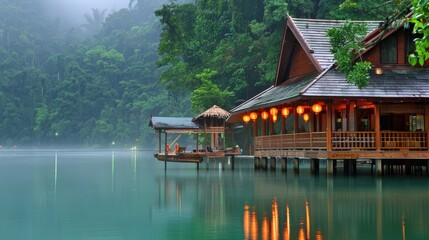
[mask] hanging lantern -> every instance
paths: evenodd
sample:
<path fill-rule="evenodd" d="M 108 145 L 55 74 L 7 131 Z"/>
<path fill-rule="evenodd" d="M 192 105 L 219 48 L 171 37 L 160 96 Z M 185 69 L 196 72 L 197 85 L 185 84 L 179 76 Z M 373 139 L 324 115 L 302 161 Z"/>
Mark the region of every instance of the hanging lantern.
<path fill-rule="evenodd" d="M 285 107 L 286 108 L 282 108 L 281 112 L 285 119 L 286 118 L 287 118 L 290 113 L 289 109 Z"/>
<path fill-rule="evenodd" d="M 309 118 L 309 116 L 306 112 L 303 116 L 303 120 L 306 122 L 308 122 Z"/>
<path fill-rule="evenodd" d="M 267 120 L 269 116 L 269 113 L 265 111 L 264 110 L 261 114 L 261 116 L 263 120 Z"/>
<path fill-rule="evenodd" d="M 312 105 L 312 109 L 315 114 L 317 114 L 321 112 L 322 111 L 322 107 L 321 105 L 316 103 L 317 104 Z"/>
<path fill-rule="evenodd" d="M 277 120 L 277 115 L 273 115 L 272 117 L 272 121 L 275 123 Z"/>
<path fill-rule="evenodd" d="M 250 116 L 246 114 L 246 115 L 243 116 L 242 119 L 246 124 L 250 121 Z"/>
<path fill-rule="evenodd" d="M 278 109 L 274 107 L 270 109 L 270 114 L 273 116 L 278 114 Z"/>
<path fill-rule="evenodd" d="M 305 110 L 303 106 L 299 106 L 296 108 L 296 112 L 300 115 L 303 114 Z"/>
<path fill-rule="evenodd" d="M 250 119 L 254 121 L 255 122 L 258 117 L 258 116 L 256 112 L 251 112 L 250 115 Z"/>

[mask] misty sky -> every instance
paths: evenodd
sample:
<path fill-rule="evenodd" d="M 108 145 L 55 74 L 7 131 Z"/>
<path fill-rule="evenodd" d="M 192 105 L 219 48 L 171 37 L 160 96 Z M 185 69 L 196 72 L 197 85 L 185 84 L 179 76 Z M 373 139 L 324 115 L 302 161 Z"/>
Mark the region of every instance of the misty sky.
<path fill-rule="evenodd" d="M 54 18 L 58 18 L 64 23 L 76 24 L 80 25 L 84 23 L 84 19 L 83 15 L 86 13 L 92 13 L 91 8 L 97 8 L 101 10 L 107 9 L 106 16 L 113 11 L 118 10 L 122 8 L 127 8 L 130 0 L 45 0 L 45 10 L 48 16 Z"/>

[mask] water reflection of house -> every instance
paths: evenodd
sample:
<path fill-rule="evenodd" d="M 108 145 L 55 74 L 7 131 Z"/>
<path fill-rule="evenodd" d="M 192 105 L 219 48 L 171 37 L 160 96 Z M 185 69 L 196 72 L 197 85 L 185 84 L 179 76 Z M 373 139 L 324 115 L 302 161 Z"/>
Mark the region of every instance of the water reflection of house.
<path fill-rule="evenodd" d="M 412 26 L 394 27 L 394 23 L 387 25 L 380 22 L 367 22 L 368 35 L 364 39 L 367 49 L 361 57 L 373 63 L 368 86 L 361 89 L 347 82 L 344 75 L 337 70 L 330 48 L 330 43 L 326 33 L 328 29 L 342 25 L 340 21 L 299 19 L 287 17 L 278 63 L 276 78 L 273 86 L 231 110 L 231 116 L 227 122 L 235 123 L 244 120 L 254 126 L 254 152 L 256 163 L 273 157 L 314 159 L 313 163 L 318 163 L 318 159 L 328 159 L 327 166 L 328 173 L 332 173 L 337 159 L 344 159 L 352 165 L 352 169 L 356 167 L 356 159 L 372 159 L 376 161 L 377 171 L 381 175 L 383 162 L 401 159 L 418 159 L 422 165 L 427 166 L 429 133 L 429 77 L 428 62 L 421 68 L 414 68 L 408 65 L 407 56 L 413 47 Z"/>

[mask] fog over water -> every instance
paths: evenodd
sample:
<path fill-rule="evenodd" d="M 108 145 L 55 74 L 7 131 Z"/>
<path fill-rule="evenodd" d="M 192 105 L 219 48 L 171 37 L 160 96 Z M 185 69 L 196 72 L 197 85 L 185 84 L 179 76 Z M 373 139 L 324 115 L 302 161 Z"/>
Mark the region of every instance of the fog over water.
<path fill-rule="evenodd" d="M 93 9 L 107 10 L 106 13 L 107 15 L 122 8 L 127 8 L 129 4 L 130 0 L 45 0 L 44 3 L 45 12 L 50 18 L 57 19 L 63 24 L 80 25 L 85 22 L 84 13 L 91 13 Z"/>

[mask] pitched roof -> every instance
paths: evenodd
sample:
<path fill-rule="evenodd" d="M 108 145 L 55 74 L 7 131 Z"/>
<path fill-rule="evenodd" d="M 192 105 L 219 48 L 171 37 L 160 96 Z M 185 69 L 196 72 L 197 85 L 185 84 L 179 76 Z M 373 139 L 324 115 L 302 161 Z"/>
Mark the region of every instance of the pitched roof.
<path fill-rule="evenodd" d="M 192 121 L 192 118 L 186 117 L 151 117 L 149 124 L 149 126 L 155 129 L 156 130 L 173 130 L 171 129 L 178 130 L 194 130 L 199 129 L 198 125 Z"/>
<path fill-rule="evenodd" d="M 300 43 L 306 45 L 306 46 L 310 52 L 318 62 L 323 71 L 324 70 L 334 63 L 333 55 L 330 51 L 331 46 L 329 37 L 327 35 L 327 31 L 332 28 L 341 26 L 347 21 L 334 20 L 306 19 L 289 18 L 290 23 L 287 23 L 291 26 L 295 26 L 299 32 L 295 32 L 302 38 L 297 37 Z M 367 30 L 368 34 L 378 28 L 381 22 L 379 21 L 352 21 L 358 23 L 363 23 L 367 24 Z"/>
<path fill-rule="evenodd" d="M 305 89 L 300 94 L 301 96 L 306 97 L 363 97 L 386 98 L 429 98 L 429 69 L 419 68 L 414 68 L 416 69 L 397 71 L 387 71 L 380 75 L 372 73 L 370 75 L 370 79 L 367 87 L 360 89 L 353 84 L 347 82 L 344 75 L 338 71 L 334 69 L 329 70 L 314 81 Z"/>
<path fill-rule="evenodd" d="M 313 74 L 312 76 L 308 76 L 304 78 L 296 80 L 292 82 L 286 82 L 282 84 L 277 86 L 273 86 L 269 88 L 265 91 L 258 95 L 250 99 L 244 103 L 232 109 L 231 112 L 238 113 L 246 111 L 250 111 L 256 109 L 273 106 L 277 104 L 299 96 L 300 92 L 310 83 L 314 80 L 315 76 Z"/>
<path fill-rule="evenodd" d="M 201 118 L 213 117 L 216 118 L 223 119 L 227 119 L 230 115 L 230 113 L 216 105 L 213 105 L 213 106 L 202 113 L 193 118 L 193 121 L 195 121 Z"/>

